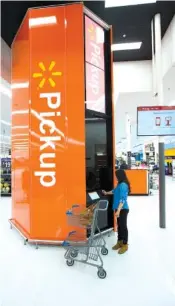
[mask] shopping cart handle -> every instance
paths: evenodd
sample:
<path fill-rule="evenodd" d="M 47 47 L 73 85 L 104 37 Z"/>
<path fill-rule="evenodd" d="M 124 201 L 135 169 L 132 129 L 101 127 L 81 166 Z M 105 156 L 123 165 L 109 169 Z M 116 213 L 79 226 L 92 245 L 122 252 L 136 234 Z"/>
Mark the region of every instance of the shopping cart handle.
<path fill-rule="evenodd" d="M 78 205 L 73 205 L 72 208 L 77 208 L 81 206 Z"/>
<path fill-rule="evenodd" d="M 70 237 L 71 236 L 75 234 L 76 232 L 77 231 L 74 231 L 70 232 L 68 236 Z"/>
<path fill-rule="evenodd" d="M 101 200 L 99 201 L 98 210 L 101 211 L 106 211 L 108 208 L 108 204 L 110 203 L 106 200 Z"/>

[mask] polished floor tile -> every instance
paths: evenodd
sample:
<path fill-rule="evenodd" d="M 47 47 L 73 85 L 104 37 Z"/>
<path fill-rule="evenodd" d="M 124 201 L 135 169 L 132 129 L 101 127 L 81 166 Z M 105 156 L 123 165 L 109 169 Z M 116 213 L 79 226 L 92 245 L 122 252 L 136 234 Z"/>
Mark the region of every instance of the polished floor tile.
<path fill-rule="evenodd" d="M 11 198 L 0 198 L 0 306 L 56 306 L 61 305 L 66 306 L 70 305 L 75 306 L 105 306 L 110 303 L 120 306 L 175 306 L 175 266 L 174 262 L 175 258 L 175 184 L 170 177 L 166 181 L 167 189 L 166 199 L 167 213 L 167 226 L 166 230 L 160 229 L 158 215 L 159 211 L 157 195 L 146 197 L 133 197 L 129 198 L 130 207 L 129 222 L 129 252 L 123 256 L 119 256 L 116 252 L 111 251 L 111 247 L 115 243 L 116 239 L 115 235 L 106 238 L 110 252 L 108 256 L 104 258 L 105 268 L 108 274 L 107 280 L 99 280 L 97 277 L 96 269 L 76 263 L 74 267 L 68 268 L 65 263 L 63 249 L 56 247 L 41 247 L 37 250 L 31 245 L 24 246 L 21 238 L 15 230 L 11 230 L 8 223 L 8 219 L 11 215 Z"/>

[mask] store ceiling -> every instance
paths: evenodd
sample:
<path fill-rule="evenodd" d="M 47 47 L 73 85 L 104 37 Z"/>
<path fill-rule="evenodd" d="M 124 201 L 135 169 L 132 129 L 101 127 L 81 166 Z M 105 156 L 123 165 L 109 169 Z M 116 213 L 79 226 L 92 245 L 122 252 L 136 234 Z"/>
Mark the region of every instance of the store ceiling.
<path fill-rule="evenodd" d="M 150 4 L 131 6 L 105 8 L 105 1 L 84 1 L 85 5 L 109 24 L 113 25 L 113 43 L 117 43 L 141 41 L 143 42 L 141 49 L 139 50 L 115 51 L 114 54 L 114 61 L 126 61 L 147 60 L 151 59 L 151 20 L 156 13 L 161 13 L 162 19 L 162 36 L 164 35 L 175 13 L 175 1 L 159 1 L 155 4 Z M 72 1 L 1 1 L 1 35 L 8 45 L 10 46 L 17 31 L 28 8 L 35 7 L 61 4 L 59 3 L 74 2 Z"/>

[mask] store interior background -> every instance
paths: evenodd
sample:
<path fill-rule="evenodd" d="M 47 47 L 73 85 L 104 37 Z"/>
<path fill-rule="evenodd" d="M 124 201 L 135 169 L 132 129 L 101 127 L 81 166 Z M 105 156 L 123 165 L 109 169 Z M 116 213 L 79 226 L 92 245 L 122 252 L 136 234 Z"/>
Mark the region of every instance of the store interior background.
<path fill-rule="evenodd" d="M 72 270 L 66 269 L 64 261 L 64 251 L 57 248 L 42 247 L 37 251 L 32 247 L 24 246 L 22 240 L 16 232 L 10 230 L 8 220 L 11 216 L 11 197 L 0 198 L 0 239 L 1 243 L 0 262 L 0 306 L 39 306 L 58 305 L 58 296 L 64 297 L 63 305 L 81 306 L 83 301 L 84 306 L 97 305 L 97 300 L 101 306 L 107 305 L 116 291 L 116 303 L 121 306 L 174 306 L 175 296 L 175 267 L 174 263 L 175 253 L 174 237 L 175 231 L 174 214 L 175 216 L 174 193 L 175 182 L 171 177 L 167 177 L 166 182 L 167 230 L 159 230 L 158 201 L 158 194 L 147 197 L 129 197 L 131 212 L 129 219 L 130 239 L 129 252 L 122 258 L 111 252 L 105 262 L 109 275 L 104 283 L 92 276 L 91 270 L 85 269 L 79 266 Z M 143 50 L 130 52 L 114 52 L 114 91 L 115 113 L 115 137 L 116 157 L 124 156 L 127 147 L 126 118 L 126 109 L 131 121 L 131 153 L 140 153 L 144 158 L 147 152 L 153 154 L 149 148 L 153 146 L 158 153 L 158 140 L 154 137 L 137 137 L 137 116 L 136 112 L 137 106 L 154 105 L 158 102 L 153 96 L 153 75 L 150 44 L 148 54 L 145 50 L 143 44 Z M 11 139 L 11 109 L 12 97 L 10 81 L 11 71 L 11 49 L 1 36 L 0 115 L 0 147 L 1 157 L 10 157 Z M 175 17 L 172 7 L 169 11 L 171 16 L 166 23 L 168 26 L 162 36 L 162 68 L 164 92 L 164 105 L 175 105 Z M 138 24 L 142 25 L 141 16 L 134 20 L 132 14 L 128 28 L 120 12 L 111 18 L 111 23 L 107 15 L 105 20 L 111 24 L 116 18 L 121 26 L 119 32 L 115 32 L 115 36 L 120 33 L 120 41 L 124 40 L 123 36 L 127 30 L 131 33 L 134 28 L 138 36 L 131 37 L 142 40 L 142 34 L 146 31 L 151 44 L 151 37 L 150 14 L 146 15 L 147 25 L 144 29 L 139 30 Z M 166 137 L 165 142 L 165 156 L 175 157 L 175 137 Z M 95 6 L 91 7 L 91 3 L 86 3 L 97 15 L 100 9 L 96 6 L 104 7 L 100 0 Z M 115 241 L 113 236 L 108 239 L 108 245 L 110 249 Z M 112 16 L 113 7 L 107 11 Z M 14 16 L 5 15 L 8 20 Z M 77 299 L 77 285 L 80 294 Z M 68 291 L 65 298 L 64 293 L 66 287 Z M 79 280 L 78 286 L 74 279 Z M 101 17 L 105 19 L 104 12 Z"/>
<path fill-rule="evenodd" d="M 127 158 L 123 155 L 127 153 L 127 139 L 126 116 L 126 111 L 129 117 L 131 126 L 131 151 L 134 157 L 146 160 L 146 154 L 151 156 L 150 147 L 154 147 L 155 155 L 154 163 L 157 163 L 158 145 L 158 139 L 155 137 L 137 137 L 137 106 L 147 106 L 156 105 L 158 102 L 154 95 L 154 82 L 152 60 L 141 60 L 150 56 L 151 46 L 149 52 L 144 50 L 144 42 L 141 48 L 142 52 L 137 50 L 135 51 L 126 51 L 114 52 L 114 62 L 113 66 L 114 76 L 114 92 L 115 114 L 115 136 L 116 158 Z M 1 82 L 0 86 L 1 98 L 1 110 L 0 135 L 1 157 L 7 157 L 10 149 L 11 137 L 11 108 L 12 96 L 10 84 L 11 66 L 11 49 L 1 37 Z M 164 21 L 163 25 L 170 22 L 168 27 L 163 36 L 162 41 L 162 70 L 164 94 L 164 105 L 175 105 L 175 88 L 174 84 L 175 74 L 175 17 L 172 18 L 173 14 L 173 6 L 172 6 L 166 22 Z M 165 137 L 165 156 L 175 157 L 175 137 Z M 128 26 L 130 32 L 133 27 Z M 87 6 L 91 7 L 90 0 Z M 151 30 L 150 25 L 147 30 Z M 99 6 L 102 5 L 100 0 Z M 146 19 L 150 18 L 149 14 Z M 114 16 L 109 20 L 112 21 Z M 137 60 L 131 60 L 135 58 Z M 170 158 L 170 162 L 173 160 Z"/>

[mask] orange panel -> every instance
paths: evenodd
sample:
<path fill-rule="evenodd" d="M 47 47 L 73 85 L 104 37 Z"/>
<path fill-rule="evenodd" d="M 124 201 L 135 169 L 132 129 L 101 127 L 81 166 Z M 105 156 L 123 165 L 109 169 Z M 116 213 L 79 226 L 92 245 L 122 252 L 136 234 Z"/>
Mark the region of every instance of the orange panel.
<path fill-rule="evenodd" d="M 67 133 L 68 137 L 67 146 L 67 187 L 68 185 L 67 202 L 68 206 L 72 205 L 72 203 L 76 203 L 86 206 L 86 176 L 85 171 L 86 167 L 85 160 L 85 98 L 84 63 L 84 29 L 83 10 L 83 6 L 78 4 L 79 5 L 71 5 L 66 7 L 66 17 L 69 24 L 67 27 L 66 46 L 67 60 L 67 77 L 66 81 L 67 95 L 66 97 L 67 101 Z"/>
<path fill-rule="evenodd" d="M 31 207 L 32 217 L 32 238 L 51 240 L 63 240 L 70 228 L 66 225 L 66 209 L 70 208 L 73 204 L 79 203 L 85 205 L 85 158 L 84 149 L 85 145 L 84 141 L 84 73 L 82 68 L 84 64 L 83 25 L 83 16 L 82 5 L 65 7 L 51 7 L 43 9 L 31 10 L 30 15 L 31 21 L 35 22 L 39 18 L 50 18 L 51 22 L 47 25 L 30 27 L 31 47 L 31 71 L 33 74 L 31 81 L 31 130 L 32 182 L 32 203 Z M 43 122 L 42 116 L 46 120 L 50 120 Z M 77 167 L 78 163 L 80 167 L 78 171 Z M 47 122 L 51 125 L 47 126 Z"/>
<path fill-rule="evenodd" d="M 131 185 L 131 194 L 134 195 L 147 195 L 149 190 L 148 185 L 148 170 L 140 170 L 134 169 L 132 170 L 126 170 L 126 173 Z"/>
<path fill-rule="evenodd" d="M 71 208 L 72 204 L 79 204 L 84 208 L 86 204 L 85 161 L 85 142 L 84 73 L 84 43 L 83 4 L 76 5 L 31 9 L 20 28 L 13 47 L 13 82 L 29 83 L 28 88 L 16 89 L 13 97 L 14 111 L 23 110 L 13 118 L 12 126 L 19 125 L 24 128 L 21 134 L 25 134 L 25 126 L 29 126 L 26 132 L 26 147 L 22 146 L 17 156 L 15 146 L 12 147 L 13 155 L 13 220 L 23 232 L 28 233 L 30 239 L 47 240 L 64 240 L 67 234 L 71 229 L 66 222 L 66 210 Z M 29 21 L 29 39 L 26 25 Z"/>
<path fill-rule="evenodd" d="M 13 101 L 12 106 L 12 196 L 12 217 L 22 228 L 25 232 L 30 233 L 30 189 L 29 191 L 30 185 L 29 183 L 30 179 L 30 167 L 29 144 L 30 141 L 29 136 L 29 41 L 28 30 L 22 40 L 18 34 L 12 46 L 12 97 Z M 27 16 L 21 27 L 20 31 L 23 32 L 28 22 L 28 18 Z"/>

